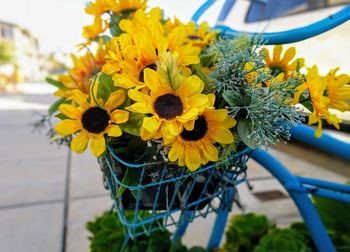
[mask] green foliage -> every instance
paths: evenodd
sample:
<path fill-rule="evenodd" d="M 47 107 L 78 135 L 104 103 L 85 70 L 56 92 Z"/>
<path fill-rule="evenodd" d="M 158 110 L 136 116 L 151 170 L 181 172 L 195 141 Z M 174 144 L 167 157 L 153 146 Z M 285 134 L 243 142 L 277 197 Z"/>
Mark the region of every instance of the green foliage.
<path fill-rule="evenodd" d="M 58 111 L 59 106 L 65 102 L 67 100 L 64 98 L 60 98 L 60 99 L 56 101 L 56 102 L 52 104 L 48 110 L 48 114 L 51 115 L 52 115 L 56 112 Z"/>
<path fill-rule="evenodd" d="M 251 213 L 244 215 L 235 215 L 232 219 L 226 232 L 226 242 L 223 248 L 230 252 L 235 252 L 252 251 L 259 242 L 260 238 L 264 236 L 269 230 L 272 226 L 269 222 L 266 216 L 261 215 L 257 215 L 253 213 Z"/>
<path fill-rule="evenodd" d="M 137 169 L 127 168 L 123 178 L 122 183 L 128 186 L 136 186 L 139 184 L 141 176 L 141 172 L 140 169 Z M 120 186 L 117 192 L 117 198 L 118 198 L 125 192 L 126 188 L 127 187 L 121 186 Z M 135 197 L 136 200 L 139 190 L 131 190 L 132 195 Z M 142 190 L 140 193 L 141 193 L 142 196 Z"/>
<path fill-rule="evenodd" d="M 259 244 L 253 251 L 256 252 L 279 252 L 283 251 L 294 252 L 311 252 L 311 249 L 305 244 L 305 240 L 303 235 L 299 234 L 296 230 L 292 229 L 274 229 L 268 234 L 264 236 L 261 240 Z"/>
<path fill-rule="evenodd" d="M 57 80 L 53 79 L 49 77 L 47 77 L 46 79 L 46 83 L 47 82 L 53 86 L 59 89 L 61 89 L 65 87 L 64 84 Z"/>
<path fill-rule="evenodd" d="M 130 134 L 135 136 L 139 136 L 140 134 L 140 129 L 142 125 L 144 117 L 146 117 L 142 114 L 138 113 L 130 113 L 129 119 L 126 123 L 122 124 L 119 125 L 123 131 Z"/>
<path fill-rule="evenodd" d="M 114 87 L 114 83 L 111 77 L 103 73 L 100 73 L 98 77 L 97 98 L 101 98 L 105 101 L 107 101 L 107 100 L 110 95 L 116 88 Z"/>
<path fill-rule="evenodd" d="M 279 141 L 285 141 L 289 140 L 291 128 L 302 119 L 296 108 L 293 107 L 286 101 L 291 100 L 292 92 L 296 86 L 300 85 L 300 78 L 290 78 L 287 80 L 281 80 L 273 79 L 272 73 L 266 70 L 266 66 L 263 55 L 257 52 L 259 46 L 259 41 L 253 41 L 246 37 L 234 40 L 229 40 L 223 39 L 214 44 L 211 48 L 207 49 L 206 56 L 212 55 L 212 57 L 218 60 L 215 65 L 215 69 L 209 76 L 213 82 L 213 87 L 217 94 L 220 106 L 225 107 L 229 110 L 231 116 L 235 118 L 238 122 L 237 130 L 240 139 L 248 146 L 252 148 L 256 148 L 274 144 Z M 254 72 L 256 77 L 248 83 L 246 76 Z M 253 69 L 249 70 L 245 67 L 247 62 Z M 267 88 L 263 85 L 267 83 L 271 83 Z M 222 100 L 219 99 L 222 93 Z"/>
<path fill-rule="evenodd" d="M 331 199 L 314 196 L 312 198 L 320 216 L 324 223 L 327 229 L 337 231 L 346 234 L 350 237 L 350 203 L 346 203 Z"/>
<path fill-rule="evenodd" d="M 125 239 L 123 226 L 119 220 L 118 215 L 114 212 L 107 212 L 96 218 L 96 219 L 87 223 L 86 228 L 92 234 L 89 238 L 90 242 L 90 252 L 121 252 Z M 165 229 L 153 232 L 150 236 L 142 235 L 135 240 L 129 239 L 125 248 L 124 249 L 125 252 L 203 252 L 207 250 L 197 247 L 188 250 L 187 247 L 182 244 L 180 240 L 171 241 L 171 233 Z M 126 218 L 130 220 L 134 217 L 134 212 L 129 210 L 126 214 Z M 141 218 L 149 216 L 148 212 L 144 211 L 139 213 Z"/>

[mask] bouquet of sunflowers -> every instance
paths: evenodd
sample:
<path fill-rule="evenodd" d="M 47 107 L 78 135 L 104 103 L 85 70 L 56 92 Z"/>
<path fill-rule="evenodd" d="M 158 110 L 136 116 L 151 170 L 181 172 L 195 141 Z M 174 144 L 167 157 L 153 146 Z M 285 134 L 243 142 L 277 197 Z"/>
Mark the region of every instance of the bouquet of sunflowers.
<path fill-rule="evenodd" d="M 83 32 L 86 41 L 80 45 L 79 55 L 72 55 L 73 65 L 66 74 L 47 80 L 59 88 L 55 94 L 60 98 L 50 109 L 49 114 L 60 119 L 54 130 L 62 138 L 70 137 L 70 148 L 80 154 L 89 147 L 93 155 L 100 159 L 113 152 L 126 162 L 135 163 L 153 163 L 174 166 L 170 175 L 176 177 L 180 171 L 193 172 L 208 164 L 217 164 L 246 148 L 254 149 L 288 140 L 293 127 L 308 115 L 308 124 L 317 124 L 316 136 L 322 135 L 322 124 L 324 120 L 338 128 L 341 121 L 330 109 L 349 110 L 350 88 L 350 76 L 343 74 L 337 75 L 338 69 L 333 69 L 325 76 L 320 75 L 316 66 L 307 68 L 302 58 L 295 58 L 295 48 L 289 48 L 283 53 L 283 45 L 275 45 L 272 56 L 259 38 L 240 37 L 232 40 L 220 36 L 219 32 L 210 29 L 206 22 L 197 26 L 193 21 L 186 24 L 177 19 L 166 19 L 159 8 L 147 8 L 145 0 L 97 0 L 86 7 L 86 13 L 94 16 L 94 24 L 84 27 Z M 131 173 L 122 169 L 122 182 L 130 181 Z"/>

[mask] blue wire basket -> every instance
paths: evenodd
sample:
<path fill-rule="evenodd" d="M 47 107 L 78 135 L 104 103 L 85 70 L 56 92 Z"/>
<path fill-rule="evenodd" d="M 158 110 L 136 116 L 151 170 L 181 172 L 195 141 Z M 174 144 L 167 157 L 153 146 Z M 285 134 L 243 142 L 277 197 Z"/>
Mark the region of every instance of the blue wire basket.
<path fill-rule="evenodd" d="M 112 146 L 108 145 L 106 154 L 99 161 L 104 177 L 104 186 L 110 191 L 111 197 L 114 202 L 114 206 L 124 227 L 127 238 L 133 239 L 142 234 L 150 235 L 154 230 L 163 230 L 168 227 L 174 225 L 178 227 L 185 222 L 191 222 L 198 217 L 206 217 L 209 213 L 218 212 L 224 208 L 230 209 L 234 199 L 234 194 L 235 186 L 245 180 L 246 176 L 247 163 L 251 149 L 244 148 L 227 159 L 219 162 L 203 166 L 194 172 L 190 172 L 187 168 L 164 162 L 157 162 L 137 164 L 132 164 L 124 161 L 116 154 Z M 137 178 L 136 183 L 130 184 L 122 180 L 123 176 L 128 169 Z"/>

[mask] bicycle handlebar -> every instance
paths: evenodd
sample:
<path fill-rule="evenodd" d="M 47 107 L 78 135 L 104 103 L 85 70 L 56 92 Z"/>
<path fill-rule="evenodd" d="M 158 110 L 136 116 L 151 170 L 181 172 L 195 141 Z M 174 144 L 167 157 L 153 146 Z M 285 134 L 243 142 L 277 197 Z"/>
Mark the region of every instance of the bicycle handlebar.
<path fill-rule="evenodd" d="M 268 44 L 283 44 L 296 42 L 300 41 L 316 36 L 332 29 L 336 27 L 349 20 L 350 20 L 350 4 L 334 14 L 328 17 L 316 22 L 306 26 L 294 29 L 278 32 L 263 33 L 247 32 L 240 31 L 236 30 L 224 25 L 218 25 L 214 26 L 214 29 L 218 30 L 224 35 L 230 38 L 234 38 L 243 34 L 247 34 L 253 37 L 259 36 Z M 197 10 L 192 17 L 192 20 L 197 23 L 200 17 L 214 4 L 216 0 L 206 0 Z M 233 6 L 234 1 L 229 0 L 225 2 L 224 8 L 220 15 L 222 19 L 222 17 L 228 14 L 228 10 Z"/>

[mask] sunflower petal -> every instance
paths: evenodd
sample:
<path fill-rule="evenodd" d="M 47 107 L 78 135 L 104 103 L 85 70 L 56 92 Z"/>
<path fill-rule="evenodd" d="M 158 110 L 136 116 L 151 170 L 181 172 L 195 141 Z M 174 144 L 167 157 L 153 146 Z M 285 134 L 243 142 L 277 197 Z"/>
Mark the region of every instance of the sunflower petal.
<path fill-rule="evenodd" d="M 118 107 L 122 104 L 124 103 L 126 96 L 125 92 L 123 89 L 119 89 L 111 93 L 109 97 L 104 105 L 104 108 L 108 109 L 106 110 L 111 110 Z"/>
<path fill-rule="evenodd" d="M 55 129 L 55 131 L 59 134 L 63 136 L 67 136 L 75 133 L 79 130 L 81 129 L 81 125 L 79 121 L 77 120 L 65 119 L 67 120 L 63 120 L 56 124 Z"/>
<path fill-rule="evenodd" d="M 292 48 L 288 48 L 288 49 L 285 53 L 282 59 L 282 60 L 285 64 L 289 64 L 287 63 L 292 60 L 296 54 L 296 50 L 295 47 L 290 47 Z"/>
<path fill-rule="evenodd" d="M 143 125 L 142 125 L 145 129 L 151 133 L 153 133 L 157 132 L 161 124 L 161 121 L 156 118 L 154 116 L 152 117 L 145 117 L 143 121 Z"/>
<path fill-rule="evenodd" d="M 77 90 L 72 91 L 72 95 L 71 97 L 78 105 L 82 107 L 86 107 L 87 105 L 87 96 L 81 92 L 81 91 L 77 89 Z"/>
<path fill-rule="evenodd" d="M 218 159 L 218 151 L 216 147 L 212 144 L 208 142 L 208 143 L 203 144 L 203 146 L 202 151 L 205 157 L 210 161 L 217 161 Z"/>
<path fill-rule="evenodd" d="M 84 131 L 82 131 L 82 132 L 72 140 L 70 145 L 71 149 L 77 153 L 83 153 L 86 149 L 89 141 L 89 137 L 87 133 Z"/>
<path fill-rule="evenodd" d="M 182 115 L 178 117 L 178 121 L 182 122 L 183 123 L 184 123 L 188 121 L 196 119 L 197 115 L 198 117 L 199 110 L 196 108 L 192 108 L 190 109 Z"/>
<path fill-rule="evenodd" d="M 205 118 L 209 121 L 223 122 L 228 116 L 228 111 L 225 109 L 218 109 L 216 110 L 207 110 L 205 113 Z"/>
<path fill-rule="evenodd" d="M 273 50 L 273 62 L 280 61 L 280 59 L 281 53 L 283 48 L 282 45 L 276 45 Z"/>
<path fill-rule="evenodd" d="M 128 121 L 129 119 L 129 113 L 128 111 L 116 109 L 117 110 L 114 110 L 111 114 L 112 121 L 118 124 L 124 123 Z"/>
<path fill-rule="evenodd" d="M 147 87 L 152 91 L 157 91 L 160 87 L 159 79 L 157 74 L 154 70 L 147 68 L 145 69 L 144 70 L 144 81 Z"/>
<path fill-rule="evenodd" d="M 265 57 L 265 61 L 267 64 L 268 66 L 271 62 L 271 60 L 269 52 L 267 48 L 264 48 L 263 47 L 262 52 Z"/>
<path fill-rule="evenodd" d="M 126 107 L 126 109 L 132 112 L 144 114 L 152 113 L 152 110 L 145 104 L 140 102 L 136 102 L 138 103 L 133 104 L 130 106 Z"/>
<path fill-rule="evenodd" d="M 150 98 L 149 96 L 142 93 L 141 92 L 134 89 L 130 89 L 128 92 L 128 94 L 129 98 L 135 101 L 139 102 L 148 103 L 150 102 Z"/>
<path fill-rule="evenodd" d="M 185 149 L 183 145 L 179 143 L 175 142 L 172 146 L 169 152 L 168 157 L 170 161 L 174 162 L 178 159 L 182 157 L 184 155 Z"/>
<path fill-rule="evenodd" d="M 192 95 L 201 93 L 203 91 L 204 85 L 203 81 L 197 76 L 195 75 L 193 75 L 186 79 L 185 79 L 179 88 L 176 92 L 180 95 L 187 96 L 187 97 L 192 96 Z"/>
<path fill-rule="evenodd" d="M 171 135 L 176 136 L 180 134 L 182 130 L 182 124 L 178 122 L 174 121 L 166 123 L 166 126 L 168 130 Z"/>
<path fill-rule="evenodd" d="M 115 125 L 111 125 L 106 131 L 107 131 L 108 136 L 114 137 L 118 137 L 122 135 L 122 132 L 119 126 Z"/>
<path fill-rule="evenodd" d="M 90 146 L 91 152 L 92 152 L 94 156 L 98 157 L 106 150 L 106 146 L 105 139 L 103 135 L 99 135 L 91 138 L 90 142 Z"/>
<path fill-rule="evenodd" d="M 77 119 L 81 116 L 81 112 L 74 106 L 69 104 L 63 104 L 59 106 L 59 111 L 68 117 L 72 119 Z"/>
<path fill-rule="evenodd" d="M 191 107 L 206 107 L 210 105 L 210 102 L 207 95 L 201 94 L 194 94 L 188 101 L 188 105 Z"/>
<path fill-rule="evenodd" d="M 198 169 L 200 167 L 201 161 L 201 157 L 199 151 L 195 148 L 187 148 L 186 150 L 185 159 L 185 163 L 187 167 L 190 171 L 194 171 Z"/>
<path fill-rule="evenodd" d="M 229 144 L 233 142 L 234 140 L 234 138 L 232 132 L 226 128 L 222 127 L 217 127 L 215 131 L 211 134 L 211 138 L 215 141 L 221 144 Z"/>

